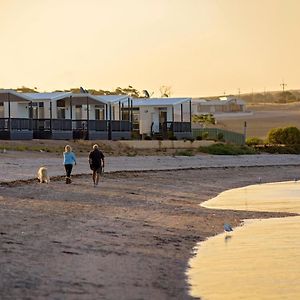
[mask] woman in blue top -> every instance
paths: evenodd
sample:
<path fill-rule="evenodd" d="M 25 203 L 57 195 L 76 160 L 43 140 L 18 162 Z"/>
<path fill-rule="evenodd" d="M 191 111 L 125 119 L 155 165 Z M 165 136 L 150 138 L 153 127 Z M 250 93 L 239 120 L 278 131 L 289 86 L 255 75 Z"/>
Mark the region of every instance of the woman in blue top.
<path fill-rule="evenodd" d="M 70 184 L 71 182 L 71 178 L 70 178 L 72 170 L 74 163 L 76 166 L 76 159 L 75 155 L 72 151 L 71 146 L 67 145 L 65 147 L 65 151 L 63 154 L 64 159 L 63 163 L 65 167 L 66 175 L 66 184 Z"/>

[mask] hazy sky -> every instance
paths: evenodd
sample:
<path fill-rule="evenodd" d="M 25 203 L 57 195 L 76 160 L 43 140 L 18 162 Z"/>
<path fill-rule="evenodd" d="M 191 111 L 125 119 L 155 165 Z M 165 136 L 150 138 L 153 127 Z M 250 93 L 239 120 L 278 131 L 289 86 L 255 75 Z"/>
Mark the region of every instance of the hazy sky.
<path fill-rule="evenodd" d="M 172 96 L 202 96 L 229 93 L 237 94 L 240 87 L 241 93 L 268 90 L 278 90 L 283 79 L 288 84 L 287 89 L 300 88 L 300 41 L 299 37 L 300 23 L 300 0 L 0 0 L 0 88 L 13 88 L 23 86 L 36 87 L 41 91 L 84 86 L 85 88 L 110 89 L 131 85 L 140 90 L 146 89 L 159 97 L 159 87 L 163 85 L 172 86 Z"/>

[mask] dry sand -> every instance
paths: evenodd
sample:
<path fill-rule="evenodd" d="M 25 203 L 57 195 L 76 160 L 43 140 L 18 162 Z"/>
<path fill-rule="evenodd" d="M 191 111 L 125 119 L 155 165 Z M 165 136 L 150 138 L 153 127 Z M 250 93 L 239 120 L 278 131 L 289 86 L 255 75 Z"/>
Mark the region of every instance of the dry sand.
<path fill-rule="evenodd" d="M 33 181 L 26 183 L 1 183 L 0 189 L 0 299 L 190 299 L 185 273 L 188 261 L 196 243 L 222 231 L 224 222 L 237 226 L 245 218 L 260 218 L 280 215 L 280 214 L 209 210 L 199 207 L 199 203 L 227 189 L 255 183 L 262 174 L 267 182 L 289 180 L 299 173 L 299 167 L 295 166 L 267 167 L 235 167 L 211 168 L 196 170 L 155 171 L 106 174 L 98 187 L 93 188 L 90 176 L 74 176 L 72 185 L 65 185 L 61 178 L 46 185 Z"/>

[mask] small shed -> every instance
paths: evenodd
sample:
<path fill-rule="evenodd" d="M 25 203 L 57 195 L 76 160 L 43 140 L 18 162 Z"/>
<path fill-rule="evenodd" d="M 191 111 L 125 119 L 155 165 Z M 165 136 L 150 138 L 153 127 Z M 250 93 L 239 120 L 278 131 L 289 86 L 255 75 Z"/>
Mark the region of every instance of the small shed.
<path fill-rule="evenodd" d="M 133 125 L 136 132 L 142 135 L 157 136 L 164 138 L 174 137 L 179 138 L 187 138 L 192 136 L 191 131 L 191 98 L 141 98 L 133 100 Z"/>

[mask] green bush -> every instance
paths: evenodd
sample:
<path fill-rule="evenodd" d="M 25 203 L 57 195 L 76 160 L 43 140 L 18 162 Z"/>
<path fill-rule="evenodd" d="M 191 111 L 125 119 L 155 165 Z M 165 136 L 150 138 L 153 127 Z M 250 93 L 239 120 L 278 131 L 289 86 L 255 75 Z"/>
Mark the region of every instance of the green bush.
<path fill-rule="evenodd" d="M 171 136 L 170 135 L 169 140 L 177 140 L 177 138 L 174 134 L 173 136 Z"/>
<path fill-rule="evenodd" d="M 265 145 L 259 149 L 261 152 L 265 152 L 273 154 L 300 154 L 300 144 L 295 144 L 291 145 Z"/>
<path fill-rule="evenodd" d="M 194 156 L 194 154 L 192 150 L 176 150 L 175 155 L 178 156 Z"/>
<path fill-rule="evenodd" d="M 131 133 L 131 137 L 133 140 L 137 140 L 141 138 L 140 134 L 137 132 L 133 132 Z"/>
<path fill-rule="evenodd" d="M 202 135 L 198 135 L 196 138 L 196 140 L 202 140 Z"/>
<path fill-rule="evenodd" d="M 207 132 L 203 132 L 202 135 L 202 139 L 204 140 L 208 139 L 209 133 Z"/>
<path fill-rule="evenodd" d="M 257 152 L 256 150 L 247 146 L 242 146 L 230 144 L 217 143 L 209 146 L 200 146 L 198 149 L 199 153 L 200 152 L 217 155 L 233 155 L 252 154 L 256 154 Z"/>
<path fill-rule="evenodd" d="M 264 143 L 265 142 L 261 139 L 257 137 L 250 137 L 252 138 L 247 138 L 246 141 L 246 145 L 251 146 L 263 145 Z"/>
<path fill-rule="evenodd" d="M 224 141 L 224 134 L 221 132 L 220 131 L 217 135 L 217 139 L 220 141 Z"/>
<path fill-rule="evenodd" d="M 289 145 L 300 144 L 300 132 L 298 128 L 294 127 L 290 126 L 292 127 L 278 128 L 272 129 L 268 134 L 268 142 L 271 144 L 282 144 Z"/>
<path fill-rule="evenodd" d="M 185 143 L 186 141 L 190 141 L 192 144 L 195 140 L 195 138 L 191 137 L 188 137 L 184 138 Z"/>
<path fill-rule="evenodd" d="M 152 140 L 152 137 L 147 135 L 144 137 L 144 140 Z"/>

